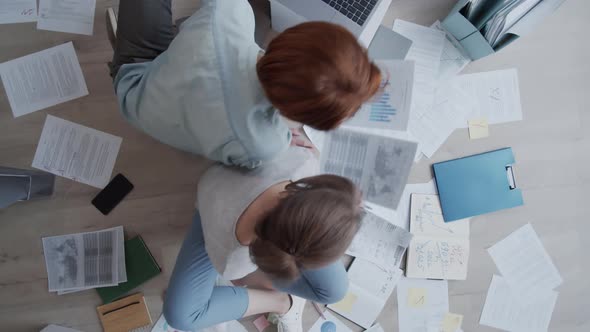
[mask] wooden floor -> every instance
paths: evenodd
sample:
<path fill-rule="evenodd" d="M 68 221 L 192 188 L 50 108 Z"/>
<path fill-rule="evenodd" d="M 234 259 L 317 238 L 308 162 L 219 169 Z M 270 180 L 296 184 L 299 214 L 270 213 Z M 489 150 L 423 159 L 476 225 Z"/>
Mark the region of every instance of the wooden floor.
<path fill-rule="evenodd" d="M 122 172 L 136 185 L 132 194 L 106 218 L 89 203 L 97 189 L 61 178 L 57 179 L 55 195 L 51 199 L 18 204 L 0 211 L 0 331 L 37 331 L 50 322 L 90 332 L 100 330 L 95 308 L 100 302 L 96 292 L 90 291 L 60 297 L 48 292 L 40 237 L 100 229 L 123 224 L 128 237 L 140 233 L 163 268 L 163 273 L 141 287 L 153 317 L 157 318 L 161 310 L 163 294 L 180 245 L 192 217 L 198 178 L 210 163 L 158 143 L 129 126 L 119 114 L 106 64 L 113 55 L 106 34 L 103 14 L 106 7 L 116 5 L 115 1 L 98 0 L 94 35 L 89 37 L 36 30 L 34 24 L 0 25 L 0 62 L 73 40 L 90 92 L 89 96 L 42 111 L 13 119 L 5 93 L 0 92 L 0 165 L 24 168 L 30 167 L 45 117 L 50 114 L 123 137 L 123 141 L 114 172 Z M 590 204 L 587 199 L 590 189 L 590 2 L 586 0 L 568 0 L 556 14 L 547 20 L 531 35 L 523 38 L 498 54 L 469 65 L 467 73 L 515 67 L 519 70 L 524 121 L 491 127 L 491 138 L 470 142 L 465 130 L 456 131 L 433 158 L 415 165 L 409 182 L 425 182 L 431 178 L 430 163 L 507 146 L 513 147 L 517 161 L 517 179 L 524 192 L 525 206 L 511 210 L 475 218 L 472 223 L 470 269 L 467 281 L 449 283 L 450 311 L 465 315 L 463 331 L 494 331 L 478 324 L 488 285 L 496 269 L 485 249 L 524 223 L 532 223 L 564 278 L 549 330 L 558 332 L 590 331 L 590 269 L 589 264 Z M 383 24 L 390 26 L 396 17 L 428 25 L 448 12 L 454 0 L 394 0 Z M 379 320 L 387 331 L 397 331 L 396 299 L 393 295 Z M 264 0 L 255 1 L 262 14 L 258 18 L 257 40 L 267 40 L 269 20 L 264 14 L 267 5 Z M 174 0 L 176 17 L 189 14 L 198 6 L 198 1 Z M 306 327 L 318 317 L 309 307 L 305 312 Z"/>

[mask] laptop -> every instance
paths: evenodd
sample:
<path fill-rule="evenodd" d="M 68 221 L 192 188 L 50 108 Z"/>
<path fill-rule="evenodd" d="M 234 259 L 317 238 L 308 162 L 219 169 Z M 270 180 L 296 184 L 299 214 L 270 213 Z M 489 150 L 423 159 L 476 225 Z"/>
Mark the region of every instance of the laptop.
<path fill-rule="evenodd" d="M 392 0 L 272 0 L 271 5 L 272 23 L 275 30 L 281 31 L 291 26 L 307 21 L 325 21 L 341 25 L 346 28 L 357 37 L 360 43 L 367 47 L 369 46 Z"/>

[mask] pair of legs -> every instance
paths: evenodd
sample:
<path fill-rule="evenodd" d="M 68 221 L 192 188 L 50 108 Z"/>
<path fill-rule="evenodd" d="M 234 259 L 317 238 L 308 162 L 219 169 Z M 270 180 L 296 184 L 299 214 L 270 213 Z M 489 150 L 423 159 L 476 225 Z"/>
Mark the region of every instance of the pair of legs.
<path fill-rule="evenodd" d="M 175 29 L 172 20 L 171 0 L 122 0 L 119 5 L 118 24 L 114 55 L 110 67 L 111 76 L 114 78 L 123 64 L 136 63 L 150 61 L 166 50 L 173 39 L 175 35 Z"/>
<path fill-rule="evenodd" d="M 303 271 L 301 277 L 289 285 L 284 287 L 274 286 L 279 290 L 268 290 L 270 284 L 264 282 L 264 278 L 254 275 L 244 279 L 245 283 L 249 283 L 249 288 L 239 287 L 215 286 L 218 274 L 212 265 L 205 249 L 200 217 L 197 210 L 191 228 L 185 239 L 177 259 L 176 263 L 165 298 L 163 312 L 168 323 L 176 329 L 193 331 L 243 317 L 262 313 L 273 312 L 283 313 L 290 307 L 289 293 L 313 301 L 321 303 L 334 303 L 343 298 L 347 290 L 348 280 L 343 264 L 339 261 L 320 269 Z M 261 287 L 257 290 L 252 284 L 257 284 Z"/>

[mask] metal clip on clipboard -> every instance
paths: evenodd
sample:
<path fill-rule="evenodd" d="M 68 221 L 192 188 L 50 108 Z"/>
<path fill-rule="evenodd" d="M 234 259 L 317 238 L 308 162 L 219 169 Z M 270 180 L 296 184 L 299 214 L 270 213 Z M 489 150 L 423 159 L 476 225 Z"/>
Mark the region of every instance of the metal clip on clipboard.
<path fill-rule="evenodd" d="M 514 173 L 513 169 L 513 165 L 507 165 L 506 167 L 505 165 L 508 180 L 509 184 L 510 190 L 516 189 L 516 185 Z"/>

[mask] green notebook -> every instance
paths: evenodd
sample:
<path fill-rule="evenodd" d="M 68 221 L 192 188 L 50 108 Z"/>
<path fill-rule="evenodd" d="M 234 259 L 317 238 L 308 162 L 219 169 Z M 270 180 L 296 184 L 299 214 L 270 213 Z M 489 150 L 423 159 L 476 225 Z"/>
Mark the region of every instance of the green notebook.
<path fill-rule="evenodd" d="M 160 273 L 161 269 L 150 252 L 140 235 L 125 241 L 125 257 L 126 269 L 128 281 L 112 287 L 97 288 L 97 291 L 104 304 L 109 303 L 127 294 L 127 293 Z"/>

